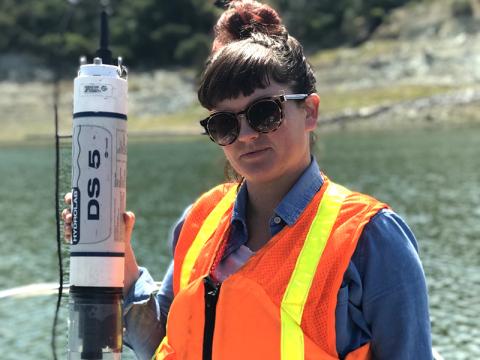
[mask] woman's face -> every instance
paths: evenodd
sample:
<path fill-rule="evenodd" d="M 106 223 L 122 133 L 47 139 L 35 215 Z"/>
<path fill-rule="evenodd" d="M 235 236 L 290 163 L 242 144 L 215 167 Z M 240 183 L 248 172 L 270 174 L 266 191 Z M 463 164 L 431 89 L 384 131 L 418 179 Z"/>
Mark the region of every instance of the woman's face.
<path fill-rule="evenodd" d="M 319 99 L 315 93 L 302 102 L 288 100 L 282 104 L 284 117 L 281 125 L 276 131 L 268 133 L 258 133 L 249 126 L 245 118 L 241 116 L 240 133 L 236 141 L 229 145 L 222 147 L 224 153 L 234 170 L 242 176 L 250 183 L 272 183 L 279 179 L 286 180 L 290 178 L 293 182 L 310 163 L 309 134 L 316 128 Z M 264 89 L 258 89 L 249 96 L 223 100 L 215 107 L 214 111 L 227 111 L 236 113 L 242 111 L 255 100 L 265 97 L 293 93 L 290 89 L 284 85 L 272 82 L 270 86 Z"/>

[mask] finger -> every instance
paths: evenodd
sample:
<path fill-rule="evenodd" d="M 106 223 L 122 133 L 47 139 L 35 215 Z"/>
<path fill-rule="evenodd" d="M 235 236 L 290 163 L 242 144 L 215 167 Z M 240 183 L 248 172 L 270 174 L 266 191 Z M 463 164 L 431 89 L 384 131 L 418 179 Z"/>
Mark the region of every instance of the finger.
<path fill-rule="evenodd" d="M 69 192 L 65 194 L 64 198 L 64 202 L 69 205 L 71 204 L 72 197 L 72 193 L 70 192 Z"/>
<path fill-rule="evenodd" d="M 70 239 L 72 232 L 72 231 L 71 227 L 65 227 L 64 230 L 64 237 Z"/>
<path fill-rule="evenodd" d="M 71 237 L 72 231 L 72 230 L 71 226 L 65 225 L 64 228 L 64 238 L 65 242 L 70 244 L 71 243 L 72 235 Z"/>
<path fill-rule="evenodd" d="M 67 208 L 62 211 L 62 218 L 64 222 L 67 222 L 68 220 L 69 217 L 71 222 L 71 212 L 69 208 Z"/>

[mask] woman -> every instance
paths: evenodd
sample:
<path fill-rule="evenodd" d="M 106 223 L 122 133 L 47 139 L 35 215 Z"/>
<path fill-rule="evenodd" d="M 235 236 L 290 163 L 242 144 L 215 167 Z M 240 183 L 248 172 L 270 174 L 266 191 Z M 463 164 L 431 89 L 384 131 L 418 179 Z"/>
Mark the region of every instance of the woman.
<path fill-rule="evenodd" d="M 220 185 L 203 195 L 186 210 L 173 231 L 174 259 L 158 291 L 146 269 L 138 267 L 128 239 L 127 246 L 125 288 L 125 342 L 133 348 L 139 358 L 174 359 L 344 359 L 432 359 L 427 293 L 423 271 L 417 253 L 416 240 L 404 221 L 385 205 L 370 197 L 350 191 L 330 181 L 320 170 L 310 151 L 311 137 L 316 127 L 320 100 L 315 89 L 315 78 L 298 41 L 288 34 L 277 13 L 270 7 L 254 1 L 232 1 L 217 23 L 211 56 L 204 71 L 198 93 L 200 103 L 211 112 L 201 123 L 209 137 L 221 147 L 238 180 Z M 130 212 L 125 214 L 127 238 L 131 236 L 135 216 Z M 65 214 L 67 235 L 70 216 Z"/>

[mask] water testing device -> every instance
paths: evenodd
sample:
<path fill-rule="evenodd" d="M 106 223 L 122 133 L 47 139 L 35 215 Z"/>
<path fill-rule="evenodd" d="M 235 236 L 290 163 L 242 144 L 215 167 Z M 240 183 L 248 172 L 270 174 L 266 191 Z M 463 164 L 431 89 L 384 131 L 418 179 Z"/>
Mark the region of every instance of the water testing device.
<path fill-rule="evenodd" d="M 70 252 L 69 344 L 68 355 L 70 360 L 117 360 L 121 359 L 122 345 L 122 295 L 124 283 L 124 245 L 123 216 L 126 204 L 127 134 L 127 71 L 120 58 L 117 65 L 113 65 L 111 53 L 108 49 L 108 28 L 106 11 L 101 13 L 101 27 L 100 46 L 92 63 L 88 64 L 83 60 L 74 83 L 73 110 L 72 163 L 72 241 Z"/>

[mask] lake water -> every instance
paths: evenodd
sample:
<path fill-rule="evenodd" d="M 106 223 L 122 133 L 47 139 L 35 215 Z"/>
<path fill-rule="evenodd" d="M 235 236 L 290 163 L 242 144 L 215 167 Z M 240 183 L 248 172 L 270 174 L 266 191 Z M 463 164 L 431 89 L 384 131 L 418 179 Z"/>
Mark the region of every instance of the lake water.
<path fill-rule="evenodd" d="M 407 220 L 417 237 L 429 287 L 434 347 L 447 359 L 480 359 L 480 195 L 480 128 L 450 129 L 363 133 L 338 133 L 321 136 L 316 153 L 322 169 L 337 182 L 372 195 L 389 204 Z M 139 262 L 149 268 L 159 281 L 170 258 L 170 250 L 166 240 L 169 228 L 185 207 L 199 194 L 223 179 L 223 162 L 221 153 L 207 138 L 171 138 L 154 141 L 131 141 L 129 145 L 128 182 L 128 207 L 137 214 L 134 242 Z M 52 145 L 0 145 L 0 290 L 33 283 L 58 281 L 54 212 L 54 150 Z M 52 325 L 56 296 L 50 295 L 0 299 L 0 339 L 1 359 L 10 360 L 21 358 L 52 359 L 50 347 Z M 64 300 L 57 336 L 60 358 L 65 358 L 67 312 Z M 134 359 L 132 353 L 126 348 L 123 359 Z"/>

